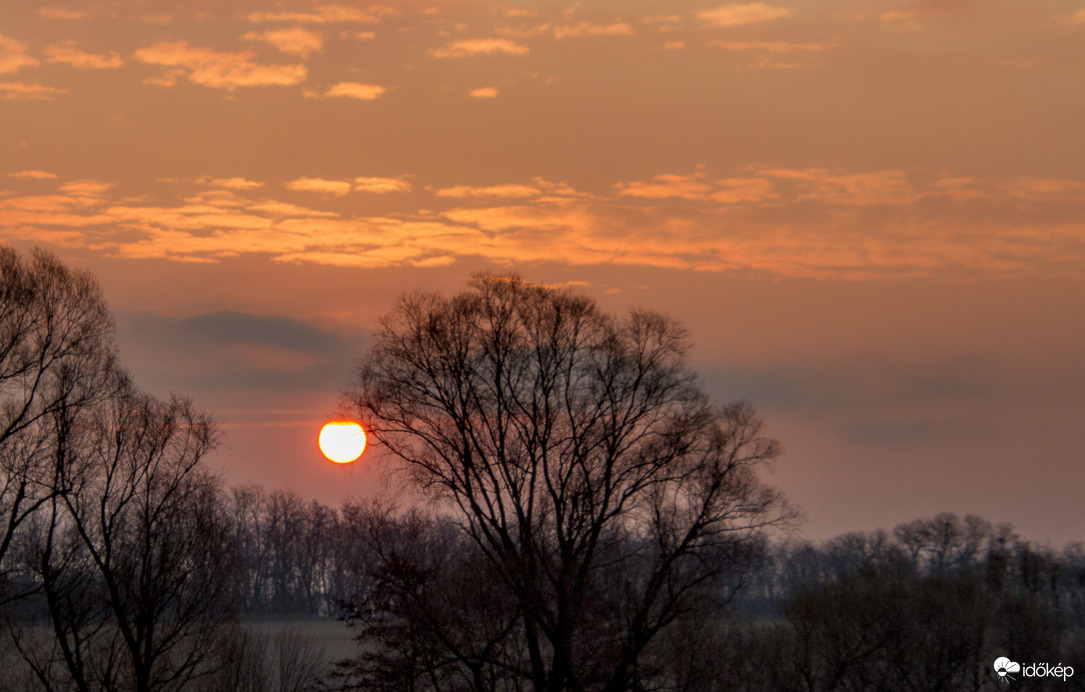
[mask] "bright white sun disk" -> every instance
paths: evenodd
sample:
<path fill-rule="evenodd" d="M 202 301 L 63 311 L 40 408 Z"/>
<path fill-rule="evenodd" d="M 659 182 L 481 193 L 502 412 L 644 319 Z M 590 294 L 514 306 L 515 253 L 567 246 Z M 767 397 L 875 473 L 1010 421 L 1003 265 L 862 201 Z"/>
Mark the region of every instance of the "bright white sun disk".
<path fill-rule="evenodd" d="M 323 454 L 330 460 L 337 463 L 350 463 L 360 457 L 366 447 L 366 437 L 363 429 L 358 423 L 351 421 L 333 421 L 324 425 L 319 436 L 319 446 Z"/>

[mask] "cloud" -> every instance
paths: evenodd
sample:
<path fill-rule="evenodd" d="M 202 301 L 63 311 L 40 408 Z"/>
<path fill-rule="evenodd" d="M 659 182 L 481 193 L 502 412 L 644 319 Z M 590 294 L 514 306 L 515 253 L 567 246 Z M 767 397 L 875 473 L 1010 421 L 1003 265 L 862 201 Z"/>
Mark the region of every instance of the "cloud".
<path fill-rule="evenodd" d="M 85 52 L 76 48 L 74 41 L 68 41 L 62 44 L 54 44 L 47 47 L 43 50 L 49 63 L 63 63 L 79 69 L 114 69 L 123 65 L 123 61 L 117 53 L 111 52 L 108 56 Z"/>
<path fill-rule="evenodd" d="M 474 98 L 485 99 L 497 98 L 499 91 L 496 87 L 483 87 L 474 89 L 468 92 L 468 95 Z"/>
<path fill-rule="evenodd" d="M 658 175 L 649 183 L 638 181 L 616 185 L 620 195 L 656 199 L 674 198 L 691 199 L 703 199 L 712 188 L 701 180 L 702 176 L 664 175 Z"/>
<path fill-rule="evenodd" d="M 349 98 L 361 100 L 375 100 L 387 92 L 387 88 L 379 85 L 350 82 L 341 82 L 333 85 L 327 89 L 323 95 L 310 91 L 305 91 L 305 98 Z"/>
<path fill-rule="evenodd" d="M 858 173 L 841 173 L 819 168 L 802 169 L 776 169 L 760 171 L 760 176 L 791 182 L 795 187 L 795 198 L 800 201 L 815 200 L 825 203 L 862 206 L 885 205 L 906 205 L 918 201 L 923 195 L 911 182 L 906 171 L 888 170 Z"/>
<path fill-rule="evenodd" d="M 14 73 L 23 67 L 32 66 L 39 64 L 38 60 L 26 54 L 26 46 L 20 42 L 0 34 L 0 74 Z"/>
<path fill-rule="evenodd" d="M 344 196 L 351 192 L 353 188 L 351 182 L 304 177 L 285 183 L 285 187 L 293 191 L 316 192 L 326 194 L 331 194 L 337 196 Z"/>
<path fill-rule="evenodd" d="M 264 184 L 263 182 L 253 181 L 240 177 L 233 177 L 229 178 L 202 179 L 197 182 L 208 182 L 214 186 L 232 190 L 250 190 L 262 188 Z"/>
<path fill-rule="evenodd" d="M 87 18 L 87 13 L 75 10 L 64 8 L 39 8 L 37 11 L 39 16 L 46 19 L 59 20 L 77 20 Z"/>
<path fill-rule="evenodd" d="M 7 99 L 33 99 L 50 100 L 56 95 L 68 93 L 68 90 L 60 88 L 38 84 L 34 84 L 19 82 L 7 82 L 5 83 L 0 83 L 0 93 Z"/>
<path fill-rule="evenodd" d="M 752 24 L 790 16 L 792 13 L 790 9 L 773 7 L 762 3 L 753 3 L 751 4 L 730 4 L 699 12 L 696 16 L 712 26 L 719 27 L 725 27 Z"/>
<path fill-rule="evenodd" d="M 395 10 L 389 7 L 374 6 L 367 10 L 339 5 L 324 5 L 316 7 L 314 12 L 283 11 L 279 12 L 254 12 L 249 14 L 247 18 L 250 22 L 256 23 L 275 22 L 285 22 L 310 24 L 357 23 L 378 23 L 383 16 L 396 14 Z"/>
<path fill-rule="evenodd" d="M 253 55 L 252 51 L 232 52 L 219 52 L 208 48 L 192 47 L 183 41 L 159 43 L 137 50 L 134 57 L 142 63 L 180 69 L 187 72 L 188 81 L 204 86 L 231 91 L 238 87 L 274 85 L 291 85 L 303 82 L 308 73 L 304 65 L 263 65 L 252 62 Z M 165 86 L 172 86 L 174 77 L 168 74 L 157 83 Z"/>
<path fill-rule="evenodd" d="M 408 192 L 412 189 L 412 185 L 407 181 L 396 178 L 366 177 L 359 177 L 354 179 L 354 191 L 381 194 L 397 192 Z"/>
<path fill-rule="evenodd" d="M 1018 180 L 1002 183 L 1001 189 L 1016 197 L 1039 202 L 1085 203 L 1085 182 L 1061 179 L 1048 179 L 1024 178 Z"/>
<path fill-rule="evenodd" d="M 37 170 L 29 170 L 9 173 L 8 177 L 19 179 L 34 180 L 39 180 L 58 179 L 57 175 L 49 172 Z"/>
<path fill-rule="evenodd" d="M 540 194 L 540 189 L 532 186 L 510 184 L 484 187 L 460 186 L 440 189 L 435 192 L 435 196 L 447 198 L 484 198 L 488 197 L 509 198 L 523 198 L 530 197 Z"/>
<path fill-rule="evenodd" d="M 1071 15 L 1067 21 L 1071 26 L 1078 26 L 1085 25 L 1085 9 L 1080 9 L 1075 12 Z"/>
<path fill-rule="evenodd" d="M 884 27 L 895 29 L 920 30 L 922 27 L 918 20 L 919 13 L 913 11 L 891 10 L 882 13 L 879 18 Z"/>
<path fill-rule="evenodd" d="M 151 380 L 165 389 L 175 388 L 178 376 L 204 390 L 234 393 L 239 389 L 255 388 L 264 391 L 295 392 L 334 385 L 342 376 L 343 363 L 350 363 L 358 340 L 289 317 L 256 314 L 234 310 L 222 310 L 181 317 L 149 313 L 136 314 L 120 327 L 126 342 L 132 345 L 137 360 L 153 364 L 145 367 Z"/>
<path fill-rule="evenodd" d="M 434 266 L 470 258 L 500 265 L 542 262 L 581 266 L 606 264 L 794 277 L 872 280 L 911 277 L 970 277 L 1085 276 L 1085 252 L 1079 233 L 1085 218 L 1085 180 L 1015 178 L 995 180 L 900 170 L 854 171 L 776 168 L 753 169 L 728 177 L 712 177 L 705 169 L 616 184 L 610 196 L 585 194 L 538 178 L 526 184 L 452 186 L 435 190 L 425 210 L 398 211 L 394 217 L 347 215 L 319 207 L 354 191 L 408 191 L 411 187 L 403 178 L 298 179 L 285 184 L 289 190 L 316 192 L 314 207 L 278 200 L 243 179 L 197 179 L 202 187 L 179 203 L 162 205 L 120 196 L 104 181 L 71 181 L 52 194 L 12 193 L 0 200 L 0 237 L 86 249 L 118 257 L 210 262 L 241 255 L 264 255 L 273 260 L 359 267 Z M 10 188 L 23 184 L 37 192 L 54 178 L 17 175 L 8 177 Z"/>
<path fill-rule="evenodd" d="M 632 36 L 636 34 L 635 30 L 627 23 L 620 21 L 616 21 L 606 25 L 587 22 L 581 22 L 575 25 L 554 26 L 554 35 L 557 40 L 572 37 L 624 36 Z"/>
<path fill-rule="evenodd" d="M 290 28 L 292 29 L 270 30 L 261 33 L 255 32 L 249 32 L 241 36 L 243 40 L 267 42 L 283 53 L 300 56 L 304 60 L 311 53 L 320 51 L 323 47 L 324 43 L 322 36 L 316 32 L 300 28 Z"/>
<path fill-rule="evenodd" d="M 710 389 L 728 392 L 740 391 L 760 405 L 778 411 L 791 413 L 816 410 L 823 426 L 836 428 L 838 433 L 864 442 L 887 445 L 914 445 L 944 438 L 972 440 L 993 432 L 975 424 L 989 412 L 976 413 L 986 403 L 1004 395 L 1006 378 L 1020 375 L 991 358 L 975 354 L 906 360 L 864 353 L 844 359 L 807 358 L 805 362 L 776 364 L 773 368 L 749 367 L 703 372 Z"/>
<path fill-rule="evenodd" d="M 831 48 L 827 44 L 819 43 L 798 43 L 783 41 L 713 41 L 709 44 L 726 50 L 739 52 L 754 51 L 777 53 L 806 52 L 823 52 Z"/>
<path fill-rule="evenodd" d="M 497 54 L 520 55 L 528 53 L 528 48 L 509 39 L 493 38 L 485 38 L 454 41 L 443 47 L 431 51 L 433 56 L 439 58 L 468 57 L 472 56 Z"/>
<path fill-rule="evenodd" d="M 763 178 L 731 178 L 709 182 L 704 172 L 691 175 L 659 175 L 649 182 L 636 181 L 614 185 L 619 195 L 645 199 L 670 199 L 699 200 L 724 204 L 759 203 L 778 197 L 774 181 Z"/>
<path fill-rule="evenodd" d="M 707 197 L 713 201 L 725 204 L 756 203 L 778 198 L 774 181 L 761 178 L 732 178 L 717 181 L 715 190 Z"/>
<path fill-rule="evenodd" d="M 113 187 L 112 183 L 89 180 L 77 180 L 65 184 L 61 186 L 60 191 L 69 195 L 79 196 L 96 197 L 102 195 Z"/>

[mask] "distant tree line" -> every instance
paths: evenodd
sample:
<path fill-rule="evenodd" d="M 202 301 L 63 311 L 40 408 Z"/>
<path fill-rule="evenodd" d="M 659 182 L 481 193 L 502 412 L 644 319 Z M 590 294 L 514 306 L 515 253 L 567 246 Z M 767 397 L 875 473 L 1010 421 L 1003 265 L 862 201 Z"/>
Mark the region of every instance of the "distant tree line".
<path fill-rule="evenodd" d="M 1058 552 L 1023 541 L 1010 527 L 950 514 L 903 524 L 890 532 L 852 533 L 819 544 L 785 539 L 773 529 L 793 524 L 794 512 L 756 473 L 779 449 L 747 404 L 712 404 L 684 360 L 689 345 L 683 329 L 662 316 L 640 311 L 618 319 L 572 291 L 529 284 L 515 277 L 479 276 L 458 296 L 407 295 L 384 321 L 346 402 L 419 490 L 421 499 L 400 507 L 378 500 L 328 506 L 283 490 L 226 486 L 206 465 L 219 437 L 213 421 L 182 397 L 159 398 L 140 391 L 118 362 L 108 310 L 93 279 L 40 251 L 23 255 L 0 246 L 0 689 L 91 692 L 375 690 L 448 691 L 982 690 L 996 685 L 995 658 L 1085 665 L 1085 551 L 1079 543 Z M 358 639 L 357 654 L 330 668 L 313 644 L 294 634 L 260 638 L 243 626 L 245 620 L 268 618 L 342 618 Z M 1029 680 L 1029 689 L 1082 689 L 1085 672 L 1067 680 Z"/>
<path fill-rule="evenodd" d="M 1009 525 L 994 525 L 978 517 L 945 513 L 899 525 L 892 532 L 849 533 L 821 543 L 777 542 L 765 550 L 755 575 L 728 616 L 716 621 L 712 637 L 700 631 L 674 648 L 673 656 L 687 659 L 687 671 L 697 671 L 675 689 L 792 690 L 996 690 L 995 659 L 1005 656 L 1024 665 L 1037 662 L 1080 667 L 1085 660 L 1085 549 L 1079 542 L 1058 550 L 1038 546 L 1017 536 Z M 1029 689 L 1085 689 L 1082 672 L 1069 679 L 1015 680 Z"/>

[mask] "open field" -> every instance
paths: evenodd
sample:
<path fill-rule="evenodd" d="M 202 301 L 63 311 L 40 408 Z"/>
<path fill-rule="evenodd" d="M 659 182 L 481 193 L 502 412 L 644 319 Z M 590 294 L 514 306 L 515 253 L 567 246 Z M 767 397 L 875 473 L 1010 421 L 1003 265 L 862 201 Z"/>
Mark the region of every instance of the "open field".
<path fill-rule="evenodd" d="M 321 675 L 329 674 L 335 662 L 353 654 L 355 649 L 352 634 L 344 622 L 324 619 L 251 619 L 239 624 L 251 646 L 246 650 L 263 662 L 266 677 L 258 677 L 268 683 L 277 682 L 284 673 L 282 666 L 286 665 L 294 674 L 319 671 Z M 0 639 L 0 692 L 31 692 L 42 688 L 30 669 L 13 645 L 9 634 L 5 631 Z M 21 631 L 22 637 L 43 652 L 52 638 L 52 630 L 46 625 L 27 625 Z"/>
<path fill-rule="evenodd" d="M 322 649 L 329 665 L 354 653 L 355 649 L 352 633 L 342 621 L 322 619 L 273 619 L 269 620 L 246 620 L 241 625 L 249 634 L 269 639 L 286 634 L 296 633 L 309 645 L 318 649 Z"/>

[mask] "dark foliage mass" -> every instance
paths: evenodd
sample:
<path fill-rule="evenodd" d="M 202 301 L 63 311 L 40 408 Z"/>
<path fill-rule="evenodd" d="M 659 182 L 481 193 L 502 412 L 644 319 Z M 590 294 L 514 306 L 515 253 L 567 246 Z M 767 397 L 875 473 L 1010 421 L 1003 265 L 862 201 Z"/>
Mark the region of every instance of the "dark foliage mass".
<path fill-rule="evenodd" d="M 1003 525 L 947 513 L 884 531 L 848 534 L 816 545 L 768 531 L 794 521 L 785 503 L 755 472 L 779 452 L 748 405 L 713 405 L 685 363 L 686 337 L 677 324 L 649 312 L 614 318 L 580 295 L 507 277 L 480 276 L 460 296 L 407 296 L 384 322 L 374 348 L 361 364 L 349 403 L 422 496 L 412 503 L 348 502 L 337 508 L 255 486 L 226 488 L 204 463 L 217 438 L 214 422 L 182 397 L 159 399 L 138 390 L 117 362 L 109 315 L 94 280 L 44 254 L 0 249 L 0 690 L 303 692 L 321 690 L 450 691 L 912 691 L 997 689 L 996 658 L 1085 668 L 1085 551 L 1079 543 L 1058 551 L 1034 545 Z M 294 631 L 263 637 L 244 627 L 246 618 L 338 618 L 356 635 L 356 653 L 331 668 L 320 646 Z M 1085 689 L 1085 671 L 1069 678 L 1029 679 L 1027 690 Z"/>

